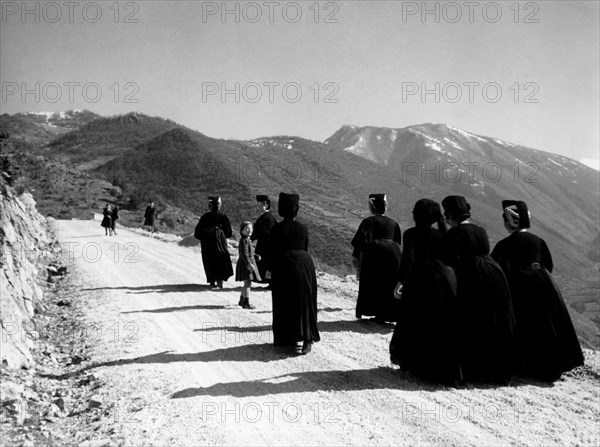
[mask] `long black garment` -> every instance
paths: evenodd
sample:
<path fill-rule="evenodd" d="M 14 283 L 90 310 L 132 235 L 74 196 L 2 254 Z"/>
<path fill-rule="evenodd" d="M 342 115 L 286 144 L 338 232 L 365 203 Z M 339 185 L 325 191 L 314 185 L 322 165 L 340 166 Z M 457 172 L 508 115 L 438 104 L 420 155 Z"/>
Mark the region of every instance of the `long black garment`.
<path fill-rule="evenodd" d="M 457 347 L 456 298 L 456 279 L 453 269 L 442 263 L 439 259 L 443 235 L 437 230 L 427 226 L 409 228 L 404 235 L 400 277 L 403 287 L 399 316 L 390 345 L 390 354 L 394 362 L 420 376 L 441 382 L 447 383 L 461 379 Z"/>
<path fill-rule="evenodd" d="M 107 228 L 111 228 L 112 224 L 111 210 L 109 212 L 108 208 L 104 208 L 103 211 L 103 219 L 101 222 L 101 226 Z"/>
<path fill-rule="evenodd" d="M 267 258 L 268 256 L 268 243 L 270 232 L 273 227 L 277 222 L 276 218 L 269 211 L 265 211 L 256 221 L 254 225 L 253 232 L 251 236 L 251 241 L 256 241 L 255 253 L 260 256 L 260 260 L 256 262 L 260 276 L 265 282 L 269 282 L 265 279 L 265 275 L 268 268 L 269 262 Z"/>
<path fill-rule="evenodd" d="M 485 229 L 475 224 L 464 223 L 450 229 L 443 240 L 443 257 L 446 264 L 455 268 L 457 288 L 456 322 L 458 329 L 458 347 L 463 380 L 490 380 L 496 382 L 506 382 L 510 377 L 518 358 L 515 337 L 515 322 L 509 287 L 505 276 L 501 268 L 489 255 L 489 241 Z"/>
<path fill-rule="evenodd" d="M 506 274 L 511 292 L 516 321 L 516 332 L 523 363 L 523 373 L 545 380 L 552 380 L 558 378 L 562 372 L 568 371 L 583 364 L 584 360 L 580 345 L 562 295 L 549 274 L 553 268 L 552 257 L 544 240 L 528 232 L 515 232 L 496 244 L 491 256 L 498 262 Z"/>
<path fill-rule="evenodd" d="M 385 321 L 397 321 L 399 301 L 394 298 L 393 291 L 399 279 L 401 258 L 401 231 L 399 225 L 389 217 L 382 215 L 374 215 L 364 219 L 359 226 L 355 235 L 352 240 L 353 256 L 360 259 L 359 282 L 359 290 L 356 311 L 356 317 L 367 316 L 373 316 Z"/>
<path fill-rule="evenodd" d="M 272 228 L 269 239 L 269 268 L 272 274 L 271 286 L 272 290 L 273 326 L 274 344 L 279 346 L 288 345 L 301 341 L 319 341 L 320 337 L 317 325 L 317 283 L 315 269 L 312 258 L 308 252 L 308 231 L 304 225 L 291 219 L 285 219 Z"/>
<path fill-rule="evenodd" d="M 227 243 L 226 238 L 232 237 L 232 229 L 228 217 L 224 214 L 218 211 L 210 211 L 201 216 L 195 230 L 195 237 L 201 241 L 202 258 L 207 281 L 211 283 L 218 281 L 225 281 L 234 274 L 230 256 L 227 247 Z"/>
<path fill-rule="evenodd" d="M 154 226 L 155 216 L 156 212 L 156 208 L 151 206 L 147 206 L 147 207 L 144 214 L 145 219 L 144 224 L 144 226 Z"/>

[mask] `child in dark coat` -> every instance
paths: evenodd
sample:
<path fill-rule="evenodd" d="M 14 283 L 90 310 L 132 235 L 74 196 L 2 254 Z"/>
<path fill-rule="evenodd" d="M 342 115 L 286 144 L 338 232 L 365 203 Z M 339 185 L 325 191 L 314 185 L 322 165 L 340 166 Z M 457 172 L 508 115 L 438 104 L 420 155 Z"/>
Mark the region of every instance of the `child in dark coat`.
<path fill-rule="evenodd" d="M 240 225 L 240 234 L 241 236 L 238 249 L 239 255 L 236 267 L 236 281 L 243 281 L 242 291 L 238 305 L 245 309 L 255 309 L 249 302 L 251 284 L 252 281 L 262 281 L 255 260 L 254 246 L 252 244 L 250 239 L 253 229 L 252 222 L 246 221 Z"/>

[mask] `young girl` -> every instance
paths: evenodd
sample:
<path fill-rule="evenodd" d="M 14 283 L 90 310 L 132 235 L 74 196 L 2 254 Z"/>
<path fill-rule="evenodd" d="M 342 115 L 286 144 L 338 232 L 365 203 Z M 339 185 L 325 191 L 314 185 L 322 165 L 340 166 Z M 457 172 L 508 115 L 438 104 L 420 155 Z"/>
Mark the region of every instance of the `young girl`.
<path fill-rule="evenodd" d="M 238 305 L 245 309 L 254 309 L 249 300 L 251 284 L 252 281 L 262 281 L 255 261 L 254 248 L 250 240 L 253 229 L 252 223 L 248 221 L 243 221 L 240 227 L 240 233 L 241 237 L 239 243 L 239 256 L 236 267 L 236 281 L 243 281 L 243 286 L 242 291 Z"/>

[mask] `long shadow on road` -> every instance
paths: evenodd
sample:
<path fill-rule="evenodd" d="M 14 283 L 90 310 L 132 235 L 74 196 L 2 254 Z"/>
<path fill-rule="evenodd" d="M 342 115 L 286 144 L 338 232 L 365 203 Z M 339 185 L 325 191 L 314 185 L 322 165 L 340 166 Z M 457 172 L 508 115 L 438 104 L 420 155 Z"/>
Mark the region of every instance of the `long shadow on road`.
<path fill-rule="evenodd" d="M 388 324 L 379 324 L 369 320 L 341 320 L 337 321 L 318 321 L 318 328 L 320 332 L 355 332 L 367 334 L 377 333 L 380 334 L 391 334 L 394 329 L 394 325 Z M 213 332 L 217 330 L 223 332 L 253 333 L 258 332 L 269 331 L 272 329 L 272 325 L 252 326 L 222 326 L 211 323 L 200 329 L 194 329 L 195 332 Z"/>
<path fill-rule="evenodd" d="M 107 287 L 103 287 L 82 289 L 82 291 L 116 290 L 130 291 L 130 293 L 174 293 L 197 292 L 207 291 L 216 292 L 240 291 L 241 287 L 222 289 L 214 288 L 206 284 L 164 284 L 160 285 L 136 286 L 135 287 L 125 286 Z"/>
<path fill-rule="evenodd" d="M 174 393 L 170 398 L 175 399 L 187 398 L 199 396 L 215 396 L 254 397 L 278 394 L 315 392 L 320 391 L 351 391 L 389 389 L 399 389 L 412 391 L 427 390 L 431 391 L 448 389 L 444 386 L 421 381 L 413 376 L 391 367 L 382 366 L 370 369 L 323 371 L 311 371 L 285 374 L 267 379 L 224 383 L 218 383 L 209 387 L 189 388 Z"/>
<path fill-rule="evenodd" d="M 181 362 L 214 362 L 221 361 L 244 362 L 254 361 L 261 362 L 270 362 L 284 359 L 294 355 L 286 349 L 274 347 L 272 343 L 264 343 L 260 344 L 251 344 L 213 350 L 204 352 L 176 354 L 166 351 L 139 357 L 93 363 L 75 371 L 60 375 L 43 375 L 46 377 L 57 379 L 66 379 L 82 373 L 89 370 L 102 367 L 110 367 L 137 364 L 150 364 L 154 363 L 163 364 Z"/>
<path fill-rule="evenodd" d="M 194 305 L 192 306 L 171 307 L 152 309 L 143 310 L 120 312 L 123 314 L 146 313 L 165 313 L 182 311 L 197 310 L 209 310 L 228 309 L 234 306 L 216 305 Z"/>

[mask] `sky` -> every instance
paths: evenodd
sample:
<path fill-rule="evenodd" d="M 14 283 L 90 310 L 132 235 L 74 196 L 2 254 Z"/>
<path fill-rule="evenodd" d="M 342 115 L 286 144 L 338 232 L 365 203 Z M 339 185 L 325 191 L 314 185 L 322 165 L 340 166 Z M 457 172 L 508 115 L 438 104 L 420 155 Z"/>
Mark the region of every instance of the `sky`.
<path fill-rule="evenodd" d="M 243 139 L 289 134 L 323 142 L 344 124 L 400 128 L 421 123 L 444 123 L 475 133 L 562 155 L 597 166 L 599 156 L 600 3 L 596 1 L 467 1 L 463 2 L 381 1 L 124 1 L 1 1 L 0 46 L 1 113 L 87 109 L 106 117 L 134 111 L 170 119 L 214 138 Z"/>

